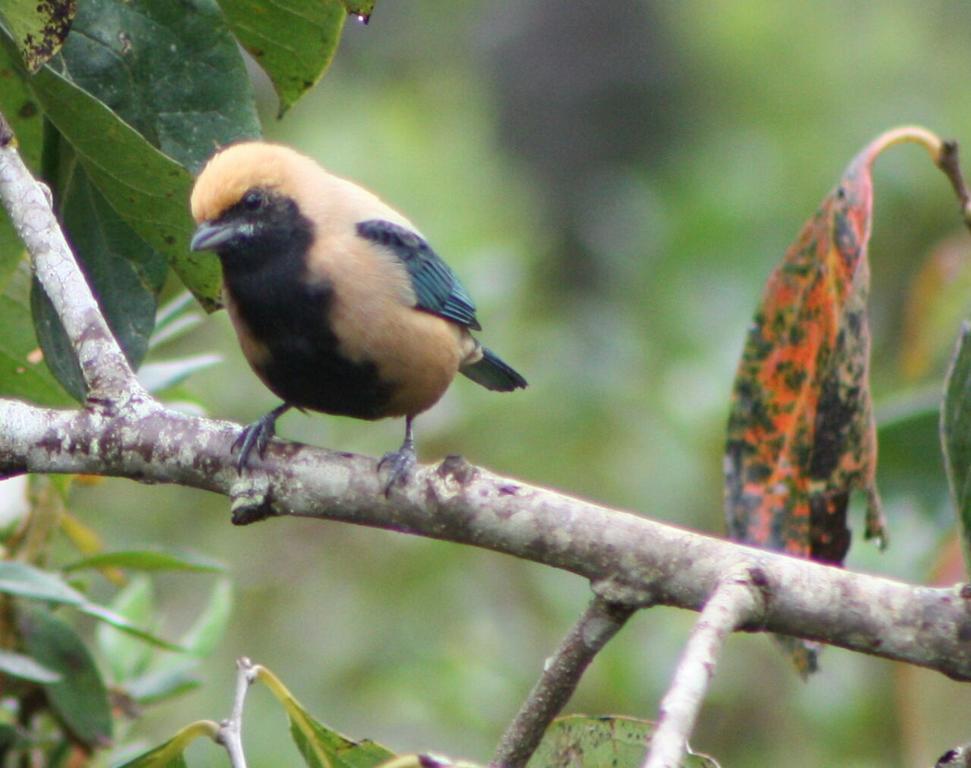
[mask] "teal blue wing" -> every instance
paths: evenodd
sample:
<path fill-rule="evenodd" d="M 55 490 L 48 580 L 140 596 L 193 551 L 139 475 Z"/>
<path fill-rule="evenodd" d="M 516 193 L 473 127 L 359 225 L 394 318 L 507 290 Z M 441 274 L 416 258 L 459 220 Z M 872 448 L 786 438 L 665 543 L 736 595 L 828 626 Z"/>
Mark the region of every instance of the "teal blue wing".
<path fill-rule="evenodd" d="M 422 237 L 404 227 L 385 220 L 368 220 L 356 224 L 357 234 L 365 239 L 389 249 L 406 267 L 417 298 L 417 307 L 475 330 L 481 328 L 475 316 L 475 307 L 473 301 L 452 270 L 430 247 Z"/>

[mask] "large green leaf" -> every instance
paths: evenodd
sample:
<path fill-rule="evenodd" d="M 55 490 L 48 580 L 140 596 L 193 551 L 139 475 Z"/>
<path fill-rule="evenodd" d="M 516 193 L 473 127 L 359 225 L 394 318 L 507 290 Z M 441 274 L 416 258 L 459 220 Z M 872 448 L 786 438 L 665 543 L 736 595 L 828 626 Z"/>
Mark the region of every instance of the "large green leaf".
<path fill-rule="evenodd" d="M 21 605 L 18 610 L 18 629 L 25 648 L 31 657 L 46 668 L 61 675 L 60 681 L 44 685 L 49 704 L 77 739 L 88 745 L 105 746 L 110 743 L 112 732 L 112 719 L 106 687 L 89 652 L 81 639 L 71 627 L 44 609 Z"/>
<path fill-rule="evenodd" d="M 279 116 L 283 115 L 301 96 L 316 84 L 328 67 L 337 49 L 347 12 L 341 0 L 218 0 L 235 36 L 267 73 L 273 83 L 279 98 Z"/>
<path fill-rule="evenodd" d="M 17 46 L 25 66 L 34 72 L 59 50 L 68 34 L 76 9 L 76 0 L 5 0 L 0 7 L 0 15 L 5 27 Z"/>
<path fill-rule="evenodd" d="M 255 138 L 261 134 L 253 92 L 244 61 L 215 0 L 126 0 L 86 0 L 80 6 L 72 33 L 65 44 L 61 57 L 62 73 L 128 123 L 152 144 L 193 172 L 199 168 L 216 147 L 241 138 Z M 296 41 L 305 41 L 307 31 L 295 25 L 289 32 Z"/>
<path fill-rule="evenodd" d="M 124 222 L 90 182 L 83 168 L 75 167 L 60 194 L 61 219 L 78 260 L 106 320 L 132 366 L 138 368 L 147 351 L 157 308 L 157 296 L 164 283 L 167 267 L 164 257 L 149 246 Z M 34 280 L 31 301 L 37 335 L 49 367 L 68 392 L 78 399 L 84 399 L 84 385 L 73 349 L 52 304 L 38 283 Z"/>
<path fill-rule="evenodd" d="M 960 334 L 946 379 L 944 400 L 942 405 L 940 428 L 946 470 L 962 534 L 966 570 L 971 571 L 971 323 L 966 322 L 961 325 Z"/>
<path fill-rule="evenodd" d="M 17 398 L 30 401 L 43 405 L 68 405 L 71 400 L 53 377 L 41 358 L 30 309 L 30 280 L 29 269 L 24 261 L 11 275 L 0 296 L 0 396 Z"/>
<path fill-rule="evenodd" d="M 220 275 L 218 261 L 215 257 L 188 251 L 188 243 L 195 228 L 188 210 L 187 202 L 193 179 L 183 167 L 159 151 L 103 104 L 48 66 L 43 68 L 32 80 L 33 88 L 47 116 L 72 147 L 92 182 L 123 220 L 147 243 L 164 255 L 183 282 L 210 311 L 218 306 L 220 291 Z"/>
<path fill-rule="evenodd" d="M 42 115 L 38 105 L 25 79 L 26 75 L 9 40 L 0 35 L 3 41 L 0 47 L 0 109 L 13 130 L 18 143 L 18 150 L 28 167 L 34 170 L 39 169 L 42 131 Z"/>
<path fill-rule="evenodd" d="M 559 718 L 553 722 L 547 731 L 541 744 L 528 763 L 528 768 L 598 768 L 603 765 L 615 768 L 635 768 L 641 765 L 646 754 L 646 750 L 656 726 L 652 722 L 623 717 L 589 717 L 581 715 L 572 715 Z M 717 763 L 707 756 L 689 753 L 681 763 L 682 768 L 717 768 Z"/>

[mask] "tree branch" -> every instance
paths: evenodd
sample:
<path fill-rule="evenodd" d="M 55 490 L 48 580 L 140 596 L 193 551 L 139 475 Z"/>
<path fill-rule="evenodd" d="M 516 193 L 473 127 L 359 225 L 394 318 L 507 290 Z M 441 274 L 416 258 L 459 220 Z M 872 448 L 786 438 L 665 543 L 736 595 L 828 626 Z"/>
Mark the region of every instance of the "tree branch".
<path fill-rule="evenodd" d="M 644 768 L 678 768 L 687 750 L 688 740 L 711 679 L 714 674 L 724 641 L 730 633 L 747 623 L 757 620 L 765 608 L 759 586 L 762 581 L 761 572 L 746 570 L 727 576 L 717 587 L 703 609 L 682 656 L 670 687 L 661 703 L 657 729 L 654 734 Z"/>
<path fill-rule="evenodd" d="M 700 611 L 726 571 L 737 567 L 758 568 L 765 574 L 766 613 L 762 624 L 745 628 L 785 634 L 935 669 L 957 680 L 971 680 L 971 587 L 943 589 L 912 585 L 751 548 L 663 524 L 493 474 L 456 457 L 417 469 L 411 482 L 385 497 L 374 459 L 274 440 L 243 479 L 236 471 L 230 449 L 241 429 L 235 424 L 194 417 L 161 408 L 144 413 L 135 408 L 116 413 L 47 410 L 16 401 L 0 400 L 0 474 L 67 472 L 115 476 L 156 483 L 174 483 L 238 497 L 255 487 L 262 488 L 264 514 L 330 519 L 482 547 L 573 572 L 590 580 L 596 593 L 609 602 L 638 606 L 656 603 Z"/>
<path fill-rule="evenodd" d="M 624 625 L 636 609 L 631 606 L 612 604 L 596 595 L 583 614 L 552 657 L 547 660 L 540 678 L 503 736 L 491 764 L 497 768 L 522 768 L 539 745 L 548 726 L 569 700 L 576 688 L 582 675 L 595 656 Z"/>

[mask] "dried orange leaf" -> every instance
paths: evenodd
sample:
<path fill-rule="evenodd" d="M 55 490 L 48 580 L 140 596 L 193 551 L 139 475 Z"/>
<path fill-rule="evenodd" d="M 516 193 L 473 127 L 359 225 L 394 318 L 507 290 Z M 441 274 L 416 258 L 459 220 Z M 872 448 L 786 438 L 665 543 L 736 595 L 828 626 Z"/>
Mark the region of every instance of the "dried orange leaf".
<path fill-rule="evenodd" d="M 923 144 L 938 163 L 945 144 L 923 128 L 903 127 L 883 134 L 866 147 L 851 163 L 837 186 L 823 201 L 771 276 L 747 339 L 735 383 L 726 449 L 726 511 L 730 536 L 739 541 L 836 564 L 842 563 L 851 539 L 845 515 L 851 490 L 864 490 L 868 501 L 866 536 L 887 541 L 875 482 L 876 444 L 868 377 L 870 341 L 866 310 L 869 281 L 868 245 L 871 229 L 873 203 L 871 169 L 877 155 L 891 145 L 909 141 Z"/>

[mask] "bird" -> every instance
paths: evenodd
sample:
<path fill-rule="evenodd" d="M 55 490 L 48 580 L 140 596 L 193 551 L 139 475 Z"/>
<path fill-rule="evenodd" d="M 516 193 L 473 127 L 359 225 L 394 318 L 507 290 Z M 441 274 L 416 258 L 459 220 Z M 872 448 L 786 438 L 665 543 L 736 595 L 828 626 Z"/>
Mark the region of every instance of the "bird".
<path fill-rule="evenodd" d="M 292 408 L 371 420 L 404 416 L 405 436 L 399 449 L 385 454 L 378 464 L 378 472 L 389 471 L 384 493 L 408 477 L 417 462 L 412 421 L 440 399 L 458 372 L 489 390 L 504 392 L 527 387 L 526 379 L 471 334 L 481 329 L 472 298 L 455 274 L 408 219 L 365 188 L 325 170 L 316 160 L 285 145 L 263 141 L 242 141 L 217 150 L 195 180 L 190 199 L 191 214 L 197 226 L 189 244 L 192 251 L 214 251 L 222 266 L 223 299 L 243 353 L 254 373 L 283 403 L 244 428 L 234 446 L 238 473 L 243 474 L 255 449 L 261 458 L 276 431 L 276 419 Z"/>

